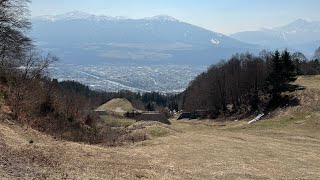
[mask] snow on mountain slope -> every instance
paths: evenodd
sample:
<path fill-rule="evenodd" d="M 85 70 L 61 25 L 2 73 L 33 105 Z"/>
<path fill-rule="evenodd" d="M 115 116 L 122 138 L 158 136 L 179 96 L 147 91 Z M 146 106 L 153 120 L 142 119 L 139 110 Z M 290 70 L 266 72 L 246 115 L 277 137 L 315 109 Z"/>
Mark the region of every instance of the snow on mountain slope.
<path fill-rule="evenodd" d="M 118 20 L 122 20 L 129 19 L 124 17 L 119 16 L 115 17 L 100 15 L 98 16 L 91 14 L 79 11 L 73 11 L 64 14 L 56 15 L 47 15 L 35 17 L 34 16 L 33 20 L 42 20 L 59 21 L 78 20 L 88 20 L 99 21 Z"/>
<path fill-rule="evenodd" d="M 156 15 L 158 16 L 144 18 L 144 20 L 152 20 L 165 21 L 180 22 L 180 21 L 170 16 L 164 15 Z"/>

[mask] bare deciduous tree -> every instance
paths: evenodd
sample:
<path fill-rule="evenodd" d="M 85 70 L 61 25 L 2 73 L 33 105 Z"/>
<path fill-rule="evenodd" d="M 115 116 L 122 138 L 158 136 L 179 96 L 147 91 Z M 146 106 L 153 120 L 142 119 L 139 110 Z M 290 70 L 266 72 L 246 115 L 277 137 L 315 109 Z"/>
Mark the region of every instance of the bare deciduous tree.
<path fill-rule="evenodd" d="M 20 60 L 24 57 L 25 51 L 29 49 L 32 45 L 30 39 L 23 34 L 29 29 L 31 24 L 28 19 L 29 12 L 27 8 L 29 1 L 27 0 L 0 0 L 0 71 L 2 74 L 8 72 L 10 73 L 12 68 L 19 66 Z"/>

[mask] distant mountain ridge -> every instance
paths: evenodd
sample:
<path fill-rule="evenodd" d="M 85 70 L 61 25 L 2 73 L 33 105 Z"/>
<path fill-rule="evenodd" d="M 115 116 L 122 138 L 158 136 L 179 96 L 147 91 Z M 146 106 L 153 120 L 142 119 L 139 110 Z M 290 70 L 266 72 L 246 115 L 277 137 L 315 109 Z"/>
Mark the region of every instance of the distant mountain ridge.
<path fill-rule="evenodd" d="M 167 15 L 163 15 L 139 19 L 132 19 L 121 17 L 98 16 L 78 11 L 75 11 L 60 15 L 35 17 L 32 21 L 33 25 L 32 35 L 37 41 L 39 46 L 56 54 L 64 61 L 75 63 L 128 62 L 150 63 L 161 62 L 207 65 L 217 62 L 222 58 L 226 58 L 237 52 L 254 51 L 257 49 L 255 45 L 244 43 L 219 33 L 210 31 L 178 20 Z"/>
<path fill-rule="evenodd" d="M 284 26 L 267 29 L 263 29 L 256 31 L 246 31 L 233 34 L 230 36 L 238 40 L 249 43 L 261 45 L 266 47 L 275 48 L 289 48 L 297 50 L 303 49 L 304 53 L 311 54 L 316 48 L 320 46 L 320 44 L 314 43 L 320 40 L 320 21 L 309 21 L 301 19 L 298 19 Z"/>
<path fill-rule="evenodd" d="M 114 20 L 134 20 L 134 19 L 121 16 L 115 16 L 117 17 L 102 15 L 95 15 L 84 12 L 78 11 L 72 11 L 64 14 L 54 15 L 47 15 L 34 17 L 33 20 L 49 20 L 53 21 L 66 20 L 85 20 L 83 19 L 100 21 L 107 20 L 105 21 Z M 180 21 L 170 16 L 164 15 L 159 15 L 152 17 L 147 17 L 142 19 L 151 20 L 172 21 Z"/>
<path fill-rule="evenodd" d="M 320 21 L 309 21 L 302 19 L 298 19 L 287 25 L 280 27 L 273 28 L 273 29 L 278 30 L 285 32 L 289 34 L 304 33 L 314 32 L 319 33 L 320 31 Z"/>

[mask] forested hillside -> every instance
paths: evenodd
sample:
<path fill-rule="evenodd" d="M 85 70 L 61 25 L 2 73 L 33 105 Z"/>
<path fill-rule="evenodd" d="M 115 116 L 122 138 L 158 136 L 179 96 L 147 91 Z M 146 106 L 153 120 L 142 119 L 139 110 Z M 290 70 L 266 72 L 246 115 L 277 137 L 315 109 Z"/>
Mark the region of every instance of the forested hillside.
<path fill-rule="evenodd" d="M 263 51 L 258 56 L 248 53 L 235 55 L 227 61 L 222 61 L 216 65 L 212 65 L 207 71 L 201 74 L 192 81 L 187 89 L 183 94 L 183 109 L 188 111 L 203 110 L 210 110 L 212 118 L 220 114 L 228 115 L 237 114 L 250 114 L 256 111 L 261 113 L 267 111 L 269 111 L 278 106 L 288 105 L 294 101 L 294 97 L 288 97 L 283 93 L 296 89 L 289 83 L 295 80 L 296 75 L 311 75 L 320 73 L 319 52 L 320 49 L 316 49 L 314 59 L 309 61 L 303 54 L 298 52 L 292 54 L 286 50 L 282 52 L 277 51 L 273 52 Z"/>

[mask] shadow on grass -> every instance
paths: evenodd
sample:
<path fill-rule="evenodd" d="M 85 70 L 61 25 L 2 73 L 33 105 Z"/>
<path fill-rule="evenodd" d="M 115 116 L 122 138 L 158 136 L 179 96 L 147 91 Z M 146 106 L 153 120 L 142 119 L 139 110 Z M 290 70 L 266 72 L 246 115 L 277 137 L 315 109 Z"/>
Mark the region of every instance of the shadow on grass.
<path fill-rule="evenodd" d="M 273 111 L 278 108 L 283 108 L 299 106 L 300 104 L 300 100 L 295 95 L 291 94 L 287 95 L 289 94 L 276 98 L 270 100 L 269 104 L 266 109 L 267 109 L 267 112 L 269 112 Z M 291 85 L 291 84 L 286 87 L 287 91 L 291 93 L 297 91 L 305 90 L 305 87 L 303 86 L 295 85 Z"/>

